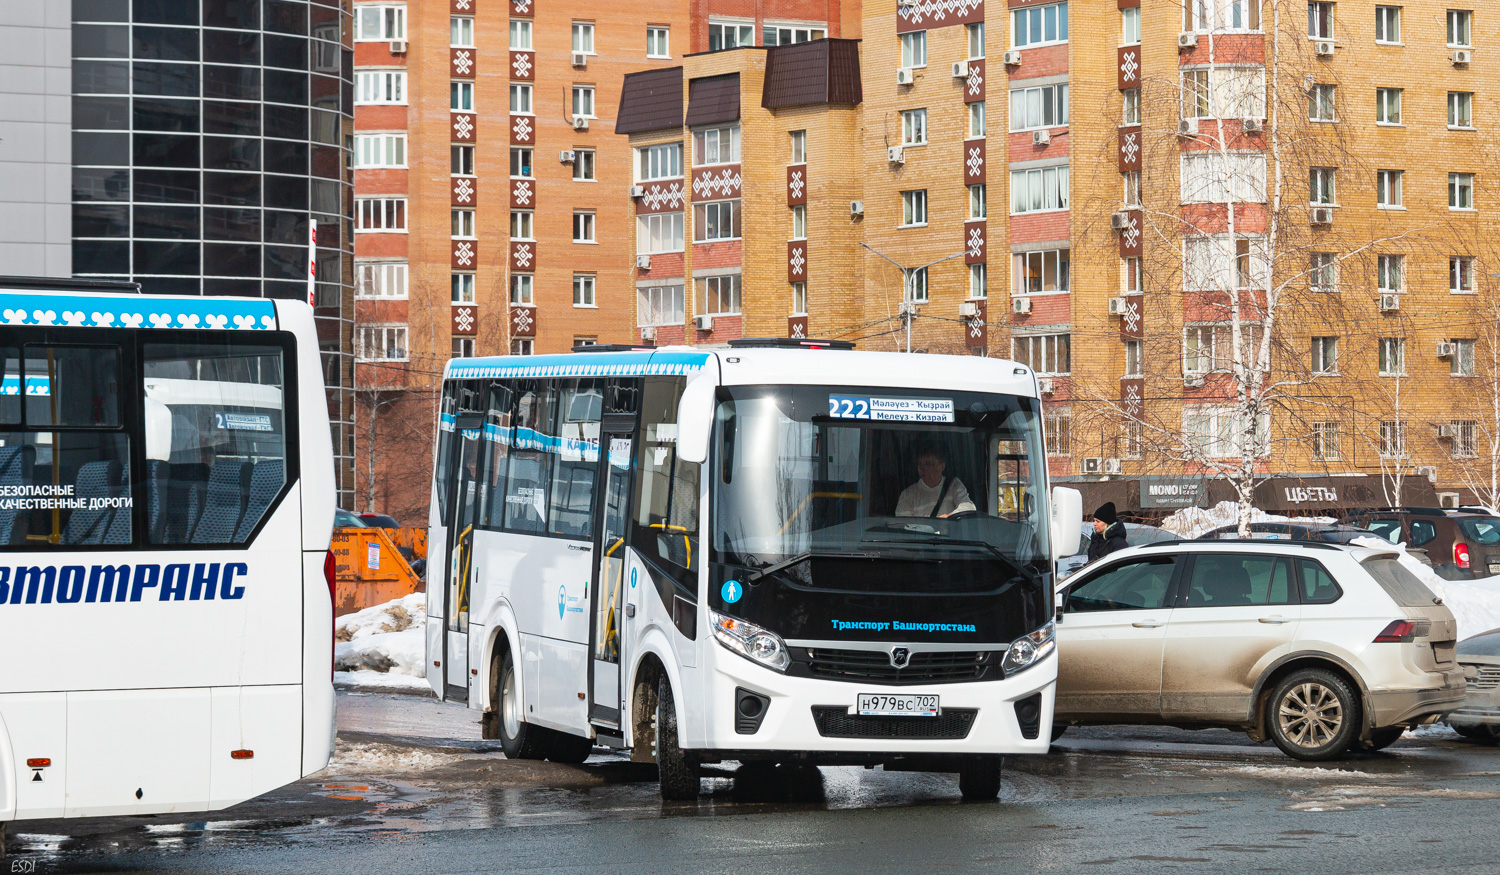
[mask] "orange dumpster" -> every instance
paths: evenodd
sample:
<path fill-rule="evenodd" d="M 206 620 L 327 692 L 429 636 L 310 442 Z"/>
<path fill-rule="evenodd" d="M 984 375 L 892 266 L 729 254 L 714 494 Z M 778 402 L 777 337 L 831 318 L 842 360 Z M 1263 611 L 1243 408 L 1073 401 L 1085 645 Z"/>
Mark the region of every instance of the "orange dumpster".
<path fill-rule="evenodd" d="M 335 559 L 336 579 L 335 616 L 340 616 L 424 590 L 424 582 L 413 570 L 400 548 L 410 550 L 413 560 L 426 557 L 426 530 L 344 527 L 334 529 L 331 546 Z"/>

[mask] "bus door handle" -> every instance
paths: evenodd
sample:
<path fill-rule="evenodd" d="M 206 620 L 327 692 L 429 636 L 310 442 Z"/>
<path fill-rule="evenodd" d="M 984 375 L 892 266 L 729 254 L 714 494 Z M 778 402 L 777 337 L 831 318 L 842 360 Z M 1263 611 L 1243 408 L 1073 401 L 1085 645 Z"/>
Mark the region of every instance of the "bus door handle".
<path fill-rule="evenodd" d="M 635 615 L 635 606 L 632 602 L 625 605 L 625 614 L 627 618 L 633 618 Z"/>
<path fill-rule="evenodd" d="M 1145 620 L 1134 621 L 1131 625 L 1136 628 L 1156 628 L 1164 624 L 1158 620 L 1152 619 L 1143 619 Z"/>

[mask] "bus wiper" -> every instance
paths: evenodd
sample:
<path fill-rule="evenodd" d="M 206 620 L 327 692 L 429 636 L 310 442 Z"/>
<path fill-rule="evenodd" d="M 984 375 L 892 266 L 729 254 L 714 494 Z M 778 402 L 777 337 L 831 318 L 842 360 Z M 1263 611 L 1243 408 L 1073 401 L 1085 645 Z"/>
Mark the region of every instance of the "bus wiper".
<path fill-rule="evenodd" d="M 764 577 L 786 569 L 813 558 L 839 558 L 872 559 L 879 558 L 880 553 L 817 550 L 812 550 L 796 554 L 780 562 L 760 568 L 747 577 L 746 582 L 754 582 Z"/>
<path fill-rule="evenodd" d="M 1041 585 L 1041 578 L 1033 571 L 1016 561 L 999 548 L 985 541 L 969 539 L 959 539 L 940 537 L 934 537 L 916 543 L 935 543 L 959 546 L 968 546 L 984 548 L 1027 582 L 1036 585 Z M 893 544 L 914 543 L 910 541 L 890 540 L 866 540 L 861 543 L 888 543 Z"/>

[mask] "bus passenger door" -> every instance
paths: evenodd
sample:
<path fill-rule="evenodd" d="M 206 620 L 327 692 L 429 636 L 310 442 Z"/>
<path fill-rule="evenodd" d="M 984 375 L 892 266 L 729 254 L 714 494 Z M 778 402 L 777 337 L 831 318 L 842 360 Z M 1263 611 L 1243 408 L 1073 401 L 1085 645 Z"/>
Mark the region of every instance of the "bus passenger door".
<path fill-rule="evenodd" d="M 470 585 L 473 573 L 474 537 L 479 508 L 478 494 L 481 477 L 480 439 L 482 420 L 478 414 L 461 414 L 459 418 L 458 457 L 452 489 L 452 517 L 448 522 L 447 560 L 443 584 L 444 615 L 443 652 L 444 699 L 466 702 L 468 698 L 468 624 Z"/>
<path fill-rule="evenodd" d="M 593 723 L 614 728 L 620 727 L 621 681 L 622 627 L 628 582 L 626 576 L 626 532 L 629 521 L 629 505 L 633 456 L 633 421 L 625 423 L 626 416 L 612 414 L 606 416 L 601 437 L 603 476 L 602 504 L 593 553 L 597 558 L 593 586 L 594 621 L 592 625 L 591 693 L 590 718 Z M 617 415 L 622 422 L 611 423 Z"/>

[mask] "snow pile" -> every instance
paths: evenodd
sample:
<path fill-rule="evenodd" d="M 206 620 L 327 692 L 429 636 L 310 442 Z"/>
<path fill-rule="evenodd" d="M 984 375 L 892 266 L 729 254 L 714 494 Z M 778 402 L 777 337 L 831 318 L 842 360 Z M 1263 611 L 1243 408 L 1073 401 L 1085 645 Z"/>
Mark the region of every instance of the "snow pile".
<path fill-rule="evenodd" d="M 425 610 L 425 594 L 413 593 L 398 599 L 337 618 L 335 625 L 335 666 L 338 671 L 362 674 L 372 672 L 425 678 L 425 630 L 427 618 Z"/>
<path fill-rule="evenodd" d="M 1355 538 L 1352 544 L 1378 549 L 1398 552 L 1400 563 L 1418 577 L 1453 613 L 1457 622 L 1459 640 L 1500 627 L 1500 578 L 1486 578 L 1468 581 L 1455 581 L 1442 579 L 1429 567 L 1407 552 L 1404 544 L 1392 544 L 1378 537 Z"/>
<path fill-rule="evenodd" d="M 1231 501 L 1223 501 L 1208 509 L 1194 507 L 1184 508 L 1169 515 L 1160 523 L 1160 527 L 1188 539 L 1195 538 L 1215 528 L 1238 524 L 1238 503 Z M 1332 517 L 1290 517 L 1268 513 L 1252 507 L 1250 513 L 1250 522 L 1293 522 L 1314 525 L 1324 525 L 1336 522 Z"/>
<path fill-rule="evenodd" d="M 355 775 L 386 772 L 424 772 L 434 768 L 450 765 L 463 759 L 461 755 L 376 743 L 359 742 L 349 743 L 340 740 L 324 774 L 331 775 Z"/>

